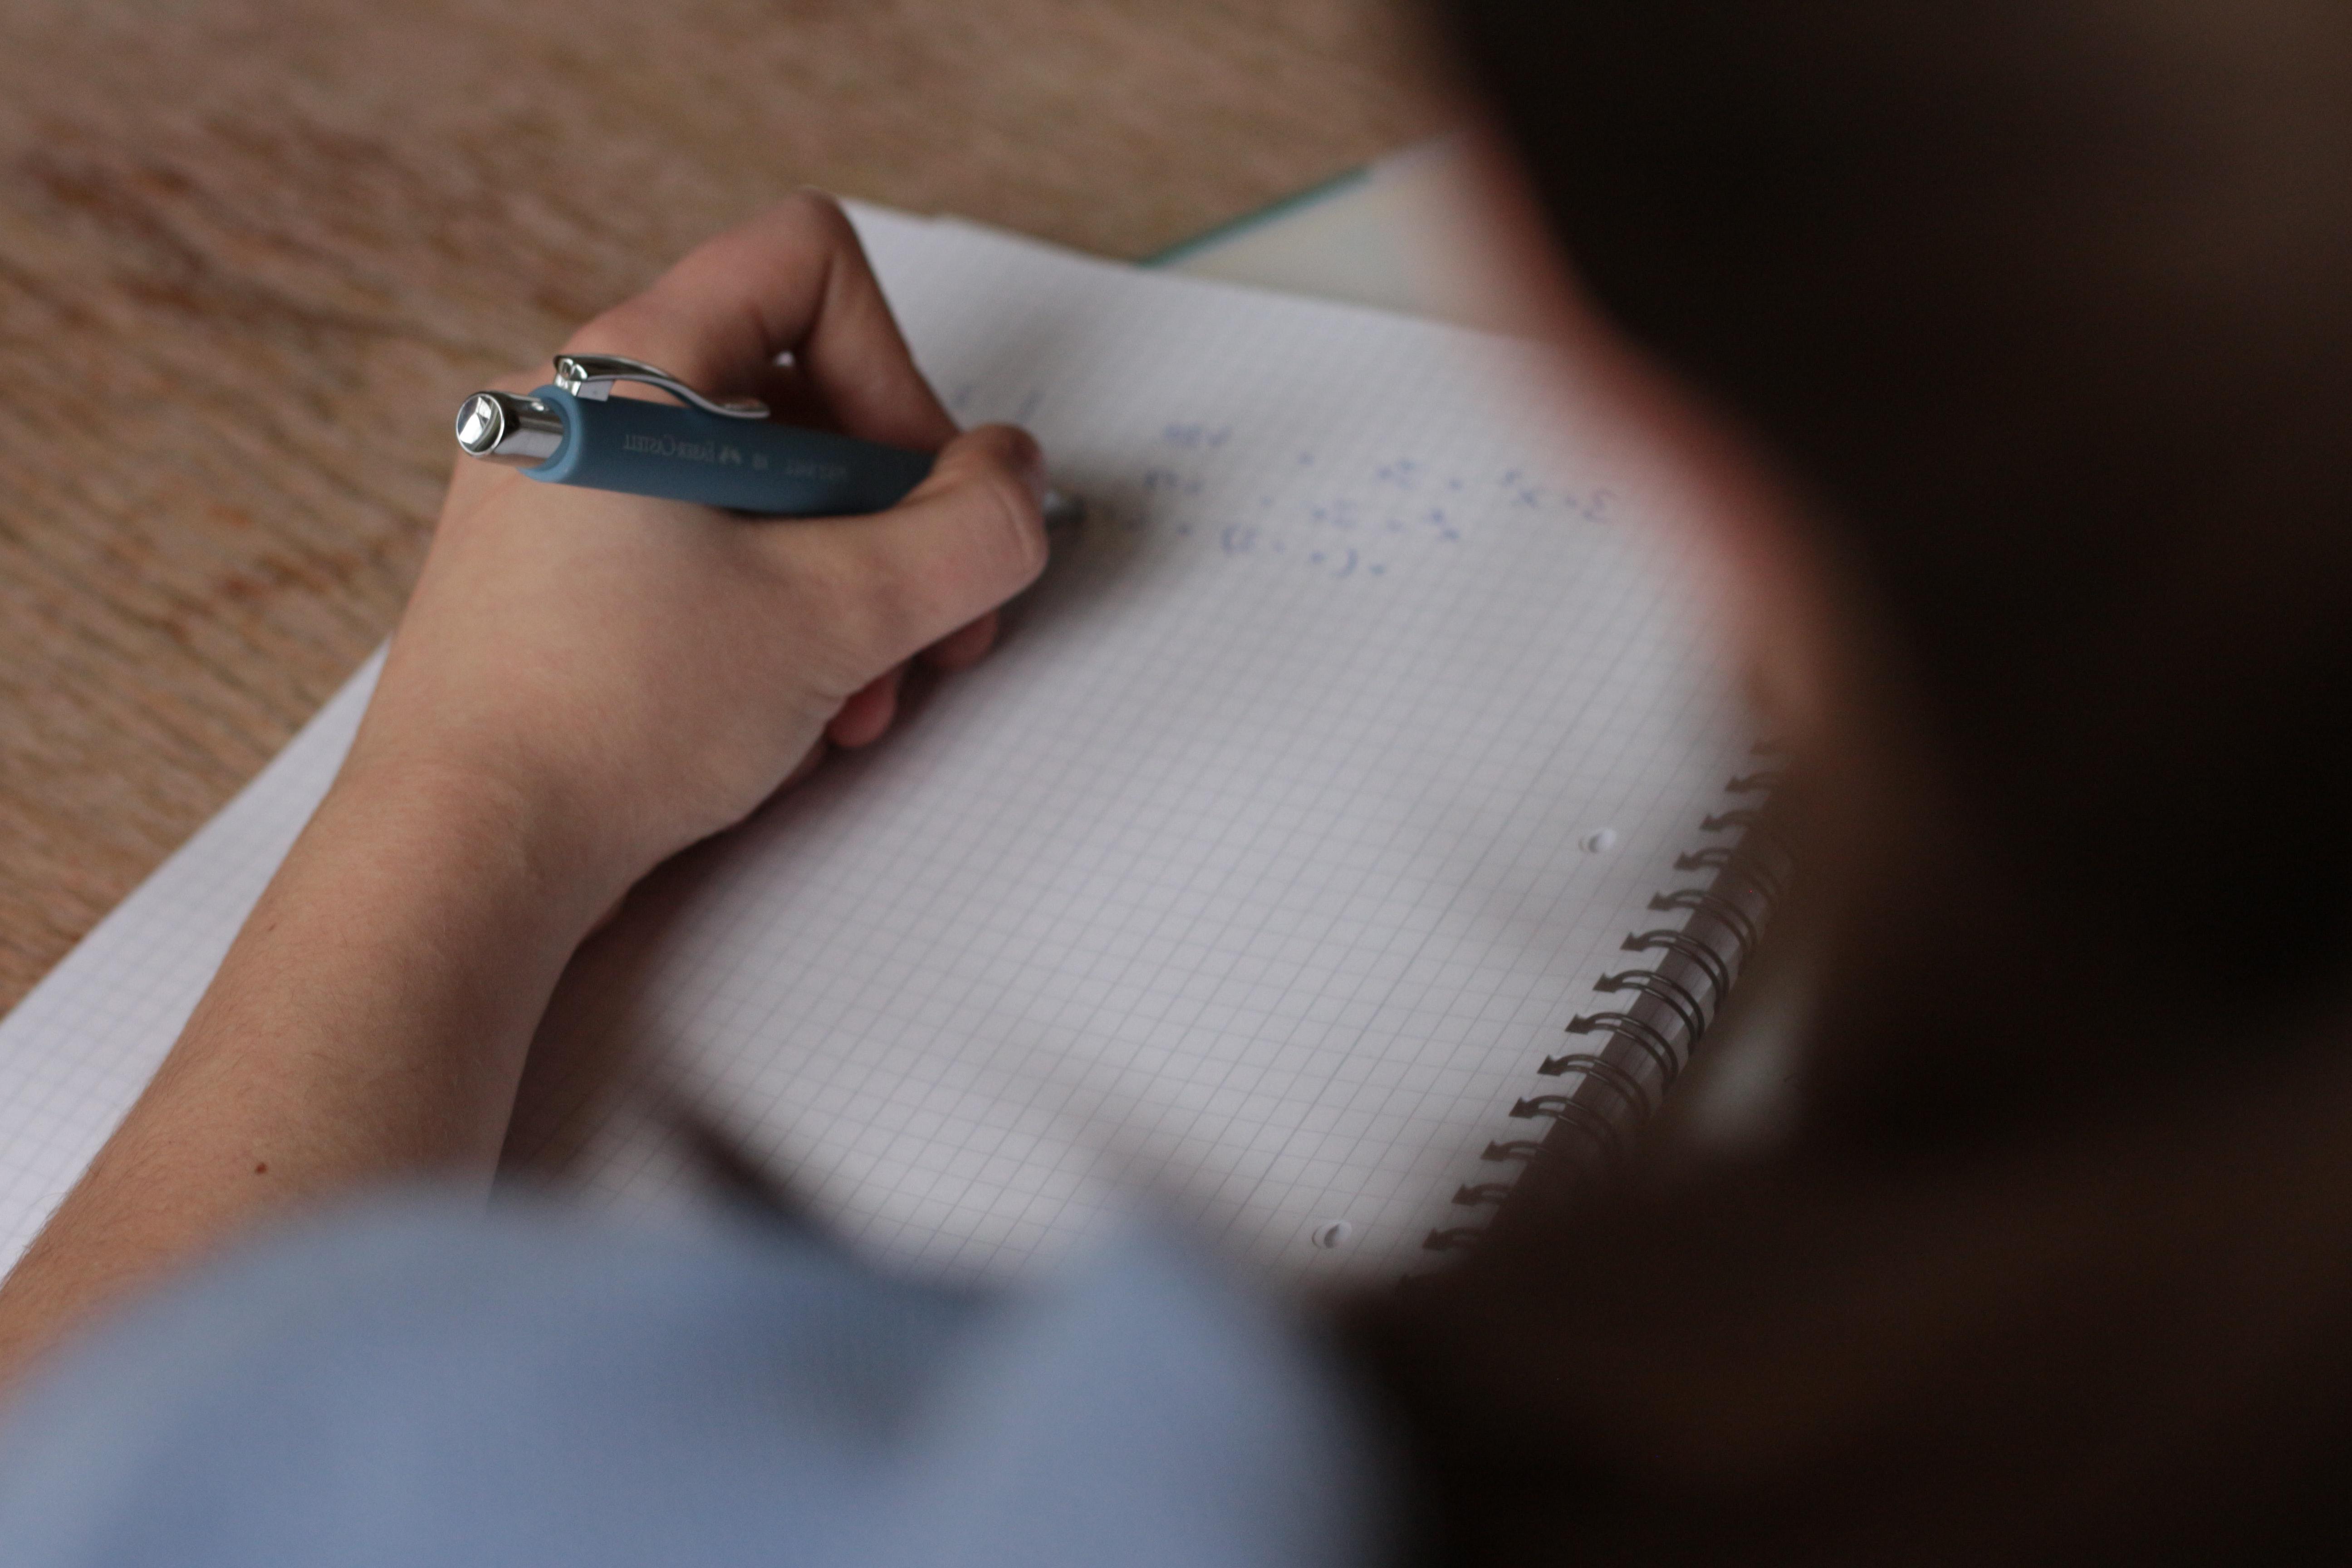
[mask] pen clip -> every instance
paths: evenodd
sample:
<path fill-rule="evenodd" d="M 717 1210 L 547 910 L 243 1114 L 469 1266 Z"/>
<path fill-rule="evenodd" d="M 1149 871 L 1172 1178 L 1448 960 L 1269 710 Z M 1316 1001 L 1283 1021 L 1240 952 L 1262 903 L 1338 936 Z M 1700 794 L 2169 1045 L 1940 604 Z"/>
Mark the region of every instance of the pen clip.
<path fill-rule="evenodd" d="M 658 368 L 637 360 L 616 355 L 565 353 L 554 357 L 555 385 L 575 396 L 598 402 L 608 398 L 614 384 L 625 381 L 653 386 L 701 411 L 719 416 L 742 419 L 766 419 L 771 412 L 766 404 L 752 398 L 713 399 Z"/>

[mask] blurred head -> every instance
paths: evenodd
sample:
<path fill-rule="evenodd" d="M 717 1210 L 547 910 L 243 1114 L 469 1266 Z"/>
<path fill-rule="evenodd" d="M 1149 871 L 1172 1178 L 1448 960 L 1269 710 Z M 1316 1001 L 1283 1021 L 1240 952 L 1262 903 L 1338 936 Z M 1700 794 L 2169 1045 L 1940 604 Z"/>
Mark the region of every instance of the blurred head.
<path fill-rule="evenodd" d="M 1774 6 L 1456 0 L 1448 15 L 1529 206 L 1597 310 L 1672 389 L 1662 398 L 1763 497 L 1738 546 L 1781 680 L 1800 751 L 1796 814 L 1838 824 L 1810 839 L 1817 921 L 1847 973 L 1842 994 L 1937 988 L 1933 972 L 1972 963 L 2048 995 L 2011 995 L 2042 1009 L 2092 990 L 2109 1035 L 2124 995 L 2137 1050 L 2274 1010 L 2281 1019 L 2336 1002 L 2352 935 L 2352 837 L 2335 826 L 2352 799 L 2352 11 L 2317 0 Z M 1878 1076 L 1937 1073 L 1877 1047 Z"/>
<path fill-rule="evenodd" d="M 1798 852 L 1798 890 L 1766 940 L 1811 976 L 1800 1121 L 1785 1142 L 1689 1164 L 1646 1159 L 1610 1188 L 1525 1183 L 1466 1265 L 1417 1294 L 1362 1307 L 1357 1342 L 1409 1421 L 1448 1559 L 1746 1563 L 2289 1560 L 2352 1529 L 2352 1072 L 2345 977 L 2352 929 L 2352 10 L 2323 0 L 1967 0 L 1967 4 L 1728 5 L 1688 0 L 1450 0 L 1444 11 L 1490 120 L 1526 275 L 1562 335 L 1601 334 L 1625 386 L 1727 498 L 1715 521 L 1745 588 L 1767 719 L 1794 748 L 1781 826 Z"/>

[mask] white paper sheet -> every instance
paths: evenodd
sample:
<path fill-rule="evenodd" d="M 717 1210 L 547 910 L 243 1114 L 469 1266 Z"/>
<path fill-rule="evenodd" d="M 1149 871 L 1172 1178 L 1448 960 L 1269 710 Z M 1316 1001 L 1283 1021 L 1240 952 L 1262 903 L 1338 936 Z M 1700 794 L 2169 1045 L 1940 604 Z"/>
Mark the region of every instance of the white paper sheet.
<path fill-rule="evenodd" d="M 860 211 L 860 222 L 921 362 L 961 417 L 1026 423 L 1093 510 L 1086 536 L 1022 606 L 998 655 L 933 694 L 900 732 L 656 877 L 572 968 L 538 1047 L 511 1152 L 516 1163 L 618 1202 L 667 1202 L 702 1189 L 696 1148 L 730 1143 L 875 1257 L 947 1278 L 998 1277 L 1047 1259 L 1139 1197 L 1289 1280 L 1412 1268 L 1429 1228 L 1461 1222 L 1454 1188 L 1498 1175 L 1477 1157 L 1488 1139 L 1531 1134 L 1506 1115 L 1542 1059 L 1660 888 L 1739 753 L 1718 656 L 1696 627 L 1708 594 L 1662 469 L 1597 411 L 1538 399 L 1528 350 L 1442 326 L 1095 263 L 967 228 Z M 0 1026 L 0 1258 L 21 1248 L 149 1075 L 348 743 L 372 671 L 363 671 L 264 774 L 105 922 Z"/>

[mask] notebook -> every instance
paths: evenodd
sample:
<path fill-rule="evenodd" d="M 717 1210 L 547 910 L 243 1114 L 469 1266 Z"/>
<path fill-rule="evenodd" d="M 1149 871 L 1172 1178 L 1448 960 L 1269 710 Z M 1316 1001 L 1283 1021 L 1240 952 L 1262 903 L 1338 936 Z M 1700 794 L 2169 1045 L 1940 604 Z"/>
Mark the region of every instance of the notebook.
<path fill-rule="evenodd" d="M 877 1262 L 940 1279 L 995 1279 L 1039 1268 L 1139 1205 L 1157 1209 L 1286 1283 L 1407 1273 L 1465 1237 L 1548 1126 L 1602 1123 L 1654 1101 L 1719 1003 L 1752 909 L 1721 886 L 1743 818 L 1719 793 L 1757 780 L 1707 613 L 1714 587 L 1673 471 L 1572 377 L 1548 376 L 1530 347 L 1398 315 L 1116 267 L 986 231 L 862 208 L 855 215 L 921 363 L 961 419 L 1026 423 L 1090 511 L 1085 533 L 1016 607 L 998 654 L 930 695 L 902 730 L 655 876 L 569 969 L 535 1048 L 509 1152 L 511 1169 L 621 1206 L 694 1206 L 719 1166 L 754 1173 Z M 71 953 L 0 1026 L 0 1255 L 13 1260 L 142 1085 L 339 761 L 373 679 L 371 665 L 240 795 Z"/>

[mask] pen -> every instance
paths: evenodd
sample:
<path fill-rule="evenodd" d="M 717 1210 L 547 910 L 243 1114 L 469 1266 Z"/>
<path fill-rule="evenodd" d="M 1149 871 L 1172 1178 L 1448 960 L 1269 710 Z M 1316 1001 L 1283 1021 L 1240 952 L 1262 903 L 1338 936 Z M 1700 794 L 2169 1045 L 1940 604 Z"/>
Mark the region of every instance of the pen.
<path fill-rule="evenodd" d="M 524 476 L 537 480 L 689 501 L 768 516 L 837 516 L 882 510 L 897 503 L 931 471 L 931 455 L 848 437 L 776 423 L 758 399 L 713 399 L 651 364 L 616 355 L 565 354 L 555 357 L 555 379 L 527 395 L 478 391 L 462 403 L 456 419 L 457 442 L 468 456 L 522 467 Z M 1083 509 L 1072 499 L 1050 492 L 1045 503 L 1049 531 L 1076 522 Z M 622 381 L 650 385 L 677 399 L 676 405 L 610 395 Z"/>

